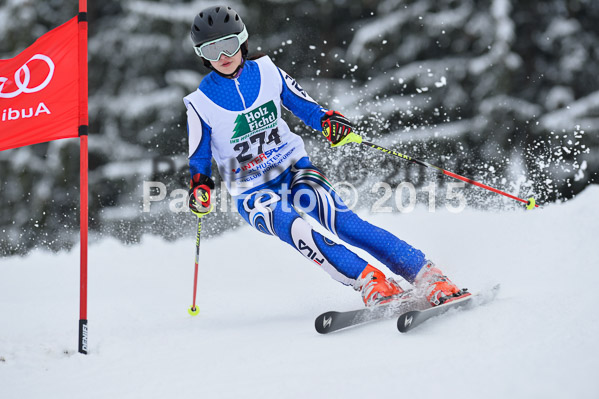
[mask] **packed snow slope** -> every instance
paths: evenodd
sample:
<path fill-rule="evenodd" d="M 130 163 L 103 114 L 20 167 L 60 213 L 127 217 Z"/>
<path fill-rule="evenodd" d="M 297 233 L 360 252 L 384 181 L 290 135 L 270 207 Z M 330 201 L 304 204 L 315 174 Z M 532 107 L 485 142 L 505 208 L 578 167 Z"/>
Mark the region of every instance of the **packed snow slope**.
<path fill-rule="evenodd" d="M 202 242 L 199 287 L 200 314 L 193 318 L 186 313 L 192 299 L 194 247 L 193 231 L 188 238 L 171 244 L 148 236 L 141 245 L 127 247 L 109 239 L 90 247 L 89 305 L 90 355 L 76 353 L 78 312 L 78 253 L 35 252 L 24 258 L 0 259 L 0 397 L 4 399 L 45 398 L 326 398 L 431 398 L 438 397 L 483 398 L 599 398 L 599 314 L 597 303 L 599 276 L 599 187 L 591 186 L 573 200 L 529 211 L 495 213 L 466 210 L 457 214 L 420 208 L 408 214 L 361 214 L 367 219 L 386 228 L 425 251 L 455 282 L 474 291 L 501 282 L 501 291 L 493 303 L 433 319 L 407 334 L 398 334 L 393 319 L 321 337 L 314 331 L 314 318 L 323 311 L 351 309 L 362 305 L 359 294 L 333 281 L 320 269 L 277 239 L 258 233 L 248 227 Z"/>

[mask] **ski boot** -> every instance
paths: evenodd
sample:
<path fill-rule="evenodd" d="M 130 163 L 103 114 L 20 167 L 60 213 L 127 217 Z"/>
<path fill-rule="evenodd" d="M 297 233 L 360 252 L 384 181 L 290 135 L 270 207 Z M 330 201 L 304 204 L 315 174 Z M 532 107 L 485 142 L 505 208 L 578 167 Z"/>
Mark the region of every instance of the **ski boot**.
<path fill-rule="evenodd" d="M 393 278 L 387 278 L 382 272 L 371 265 L 367 265 L 358 278 L 354 286 L 355 289 L 361 292 L 363 301 L 367 307 L 373 306 L 389 302 L 399 298 L 404 291 Z"/>
<path fill-rule="evenodd" d="M 416 277 L 414 284 L 418 293 L 423 296 L 425 296 L 428 302 L 433 306 L 437 306 L 441 304 L 450 302 L 458 298 L 471 295 L 466 289 L 460 289 L 443 274 L 440 269 L 436 268 L 432 262 L 427 262 L 420 271 Z"/>

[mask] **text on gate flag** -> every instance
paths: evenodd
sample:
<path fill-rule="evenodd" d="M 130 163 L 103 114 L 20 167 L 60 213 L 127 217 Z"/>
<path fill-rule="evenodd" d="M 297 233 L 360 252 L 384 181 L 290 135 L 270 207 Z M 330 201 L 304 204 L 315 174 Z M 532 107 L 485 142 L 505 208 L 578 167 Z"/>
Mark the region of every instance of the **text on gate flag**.
<path fill-rule="evenodd" d="M 14 58 L 0 61 L 0 151 L 23 146 L 60 139 L 78 137 L 79 111 L 78 23 L 76 17 L 48 32 Z"/>

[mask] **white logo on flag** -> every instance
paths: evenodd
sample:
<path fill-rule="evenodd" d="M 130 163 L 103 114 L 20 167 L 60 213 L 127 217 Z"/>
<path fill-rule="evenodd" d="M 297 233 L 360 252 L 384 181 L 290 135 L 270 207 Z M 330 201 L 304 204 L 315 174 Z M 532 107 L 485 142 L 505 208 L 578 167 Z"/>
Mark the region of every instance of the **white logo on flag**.
<path fill-rule="evenodd" d="M 8 78 L 4 77 L 0 77 L 0 98 L 12 98 L 16 97 L 22 93 L 32 93 L 40 91 L 46 87 L 52 79 L 55 68 L 53 61 L 48 56 L 40 54 L 37 54 L 33 56 L 14 73 L 14 82 L 18 89 L 10 93 L 3 93 L 2 91 Z M 28 63 L 34 60 L 40 60 L 46 62 L 49 68 L 49 73 L 43 82 L 37 86 L 32 88 L 28 88 L 31 78 L 31 74 Z M 21 73 L 23 73 L 24 77 L 23 81 L 21 81 Z"/>

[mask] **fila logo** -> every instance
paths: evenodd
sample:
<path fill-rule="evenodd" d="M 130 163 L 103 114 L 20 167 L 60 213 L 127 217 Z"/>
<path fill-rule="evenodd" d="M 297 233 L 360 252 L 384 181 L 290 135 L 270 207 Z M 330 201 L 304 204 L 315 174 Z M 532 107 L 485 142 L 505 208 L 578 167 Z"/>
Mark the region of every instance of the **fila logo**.
<path fill-rule="evenodd" d="M 327 317 L 325 316 L 323 320 L 323 328 L 327 328 L 331 326 L 332 321 L 332 317 Z"/>
<path fill-rule="evenodd" d="M 0 77 L 0 98 L 13 98 L 23 93 L 32 93 L 41 91 L 49 84 L 53 77 L 55 66 L 52 60 L 48 56 L 40 54 L 35 54 L 18 69 L 14 72 L 14 82 L 18 89 L 9 93 L 4 93 L 3 90 L 5 84 L 9 79 L 5 77 Z M 48 65 L 49 69 L 44 81 L 38 85 L 30 88 L 29 86 L 31 79 L 31 72 L 28 65 L 30 62 L 35 60 L 39 60 L 44 62 Z"/>
<path fill-rule="evenodd" d="M 319 259 L 315 256 L 319 255 L 317 251 L 313 250 L 306 242 L 301 239 L 300 239 L 298 243 L 298 249 L 301 251 L 306 250 L 309 252 L 308 253 L 304 255 L 318 264 L 321 265 L 325 260 L 325 258 Z"/>
<path fill-rule="evenodd" d="M 406 327 L 410 326 L 413 320 L 413 316 L 408 316 L 410 317 L 406 317 L 404 321 L 404 327 Z"/>

